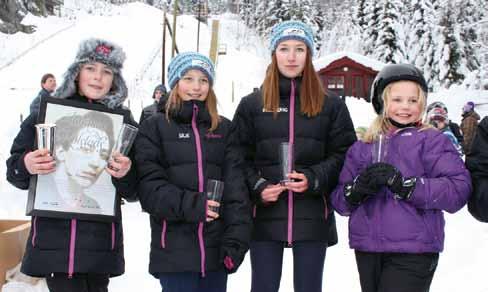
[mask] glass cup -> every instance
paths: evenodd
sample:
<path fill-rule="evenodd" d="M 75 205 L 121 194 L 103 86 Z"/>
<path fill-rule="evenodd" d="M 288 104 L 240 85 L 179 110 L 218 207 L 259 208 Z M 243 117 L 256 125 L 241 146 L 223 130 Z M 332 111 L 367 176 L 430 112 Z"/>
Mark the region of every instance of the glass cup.
<path fill-rule="evenodd" d="M 128 154 L 137 135 L 138 129 L 135 127 L 131 125 L 127 124 L 123 124 L 119 132 L 117 139 L 113 148 L 112 147 L 111 158 L 112 158 L 115 153 L 119 153 L 125 156 L 128 156 Z"/>
<path fill-rule="evenodd" d="M 372 163 L 374 163 L 385 162 L 387 154 L 389 139 L 386 135 L 382 134 L 380 134 L 377 140 L 372 143 Z"/>
<path fill-rule="evenodd" d="M 284 184 L 292 181 L 291 179 L 287 177 L 288 174 L 292 172 L 293 168 L 292 150 L 288 142 L 284 142 L 280 143 L 279 151 L 280 169 L 281 173 L 281 177 L 280 184 Z"/>
<path fill-rule="evenodd" d="M 36 131 L 37 145 L 38 149 L 46 149 L 48 150 L 50 155 L 53 156 L 54 145 L 55 139 L 56 125 L 54 124 L 36 124 L 35 127 L 36 127 Z"/>
<path fill-rule="evenodd" d="M 209 179 L 208 181 L 207 179 L 207 190 L 206 188 L 207 195 L 207 199 L 221 203 L 224 187 L 224 182 L 217 180 L 213 179 Z M 219 213 L 219 207 L 209 206 L 209 209 L 217 213 Z"/>

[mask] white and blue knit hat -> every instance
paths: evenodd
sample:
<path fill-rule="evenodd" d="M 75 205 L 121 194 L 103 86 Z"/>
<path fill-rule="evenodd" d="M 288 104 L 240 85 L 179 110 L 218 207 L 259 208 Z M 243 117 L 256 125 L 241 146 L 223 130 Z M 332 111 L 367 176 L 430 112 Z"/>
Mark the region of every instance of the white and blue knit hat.
<path fill-rule="evenodd" d="M 302 41 L 307 45 L 313 56 L 314 46 L 314 39 L 312 30 L 309 26 L 302 22 L 290 20 L 291 21 L 286 21 L 276 24 L 272 29 L 270 37 L 270 46 L 271 52 L 275 51 L 280 42 L 292 39 Z"/>
<path fill-rule="evenodd" d="M 177 82 L 190 70 L 195 69 L 199 70 L 205 74 L 209 80 L 210 84 L 212 85 L 214 81 L 215 75 L 214 66 L 212 61 L 207 57 L 199 53 L 195 52 L 184 52 L 186 53 L 181 53 L 172 59 L 168 67 L 168 80 L 170 89 L 173 89 Z"/>

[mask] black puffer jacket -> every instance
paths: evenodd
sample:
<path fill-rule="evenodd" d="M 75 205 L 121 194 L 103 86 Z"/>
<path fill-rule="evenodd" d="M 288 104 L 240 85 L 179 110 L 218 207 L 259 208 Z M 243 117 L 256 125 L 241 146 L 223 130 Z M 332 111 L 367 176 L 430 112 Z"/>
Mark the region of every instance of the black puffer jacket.
<path fill-rule="evenodd" d="M 237 159 L 228 152 L 226 146 L 231 123 L 223 117 L 216 130 L 209 132 L 210 117 L 203 102 L 186 101 L 178 112 L 172 112 L 170 122 L 166 119 L 164 111 L 154 115 L 142 123 L 136 143 L 136 159 L 140 181 L 139 191 L 142 208 L 149 213 L 152 234 L 149 272 L 157 277 L 159 273 L 172 272 L 197 272 L 214 271 L 226 268 L 228 272 L 234 272 L 242 261 L 247 250 L 251 232 L 251 211 L 246 187 L 242 174 L 235 166 Z M 208 179 L 224 180 L 224 193 L 219 219 L 206 223 L 206 203 L 205 184 Z"/>
<path fill-rule="evenodd" d="M 113 277 L 124 273 L 123 238 L 120 204 L 117 204 L 117 218 L 112 222 L 101 222 L 72 219 L 61 219 L 35 216 L 31 220 L 32 225 L 21 268 L 22 272 L 28 275 L 41 277 L 54 273 L 89 273 L 108 274 Z M 14 141 L 11 150 L 11 155 L 7 162 L 7 180 L 15 186 L 21 189 L 28 189 L 31 175 L 27 171 L 24 162 L 25 155 L 34 149 L 35 137 L 35 129 L 38 113 L 34 112 L 22 123 L 20 131 Z M 132 167 L 128 174 L 120 179 L 111 178 L 118 196 L 132 200 L 136 198 L 137 183 L 135 167 Z M 73 231 L 77 235 L 73 236 L 74 257 L 70 257 L 70 239 Z M 88 102 L 85 98 L 78 96 L 73 96 L 67 99 Z M 132 150 L 129 156 L 134 161 Z M 137 125 L 132 119 L 131 124 Z"/>
<path fill-rule="evenodd" d="M 300 79 L 296 80 L 295 104 L 294 109 L 290 105 L 292 80 L 281 77 L 279 86 L 280 92 L 280 107 L 276 118 L 272 117 L 274 113 L 263 110 L 261 91 L 257 91 L 242 99 L 236 111 L 233 121 L 232 140 L 233 148 L 246 158 L 243 164 L 248 187 L 251 191 L 251 197 L 256 207 L 255 213 L 253 240 L 262 240 L 289 241 L 287 242 L 310 240 L 327 242 L 330 246 L 337 242 L 337 237 L 332 209 L 328 206 L 328 197 L 336 185 L 343 164 L 346 151 L 356 140 L 354 129 L 347 107 L 337 96 L 327 96 L 321 114 L 310 118 L 300 112 L 299 92 L 300 88 Z M 277 202 L 265 205 L 261 200 L 261 192 L 268 184 L 275 184 L 280 181 L 279 150 L 280 142 L 290 142 L 290 135 L 293 135 L 295 170 L 306 175 L 309 187 L 305 193 L 295 193 L 290 201 L 288 194 L 283 193 Z M 290 116 L 294 117 L 294 125 L 290 128 Z"/>
<path fill-rule="evenodd" d="M 488 117 L 485 117 L 477 127 L 473 140 L 471 152 L 467 154 L 466 161 L 466 165 L 471 174 L 473 188 L 473 192 L 468 202 L 468 211 L 478 220 L 484 222 L 488 222 Z"/>

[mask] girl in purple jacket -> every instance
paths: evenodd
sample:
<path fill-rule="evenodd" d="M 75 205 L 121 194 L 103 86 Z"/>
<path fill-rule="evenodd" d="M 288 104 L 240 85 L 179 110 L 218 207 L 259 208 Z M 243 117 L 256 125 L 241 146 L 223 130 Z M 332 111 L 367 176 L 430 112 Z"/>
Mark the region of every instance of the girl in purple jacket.
<path fill-rule="evenodd" d="M 345 216 L 349 216 L 349 244 L 355 251 L 362 292 L 384 292 L 391 291 L 402 292 L 413 291 L 417 292 L 428 291 L 437 265 L 439 254 L 443 249 L 444 235 L 444 225 L 443 210 L 453 214 L 464 206 L 471 191 L 471 186 L 469 174 L 457 152 L 448 138 L 439 131 L 421 122 L 421 118 L 425 109 L 427 90 L 427 84 L 420 71 L 413 66 L 404 64 L 387 65 L 377 76 L 373 84 L 371 97 L 374 108 L 378 115 L 368 130 L 363 140 L 355 143 L 348 151 L 340 177 L 339 184 L 331 196 L 332 204 L 337 212 Z M 380 159 L 373 152 L 378 153 L 378 142 L 381 138 L 389 143 L 383 143 L 384 149 Z"/>

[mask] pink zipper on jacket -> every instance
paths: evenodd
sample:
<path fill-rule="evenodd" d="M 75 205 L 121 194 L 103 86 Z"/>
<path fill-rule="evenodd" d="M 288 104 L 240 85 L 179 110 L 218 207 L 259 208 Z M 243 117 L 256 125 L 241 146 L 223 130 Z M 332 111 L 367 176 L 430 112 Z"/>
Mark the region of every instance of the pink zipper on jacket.
<path fill-rule="evenodd" d="M 204 183 L 203 170 L 202 151 L 199 131 L 197 125 L 196 119 L 198 114 L 198 108 L 195 104 L 193 106 L 192 127 L 195 137 L 197 157 L 198 175 L 198 192 L 204 192 L 204 186 L 203 188 Z M 201 262 L 200 260 L 201 265 L 201 269 L 202 277 L 205 277 L 205 249 L 203 237 L 203 232 L 204 222 L 199 222 L 198 227 L 198 237 L 200 250 Z M 205 214 L 206 212 L 207 206 L 205 206 Z"/>
<path fill-rule="evenodd" d="M 37 236 L 37 216 L 34 216 L 33 221 L 33 225 L 32 229 L 33 227 L 32 237 L 31 241 L 32 247 L 35 247 L 35 240 Z"/>
<path fill-rule="evenodd" d="M 161 242 L 161 246 L 164 250 L 165 247 L 165 243 L 166 235 L 167 224 L 166 220 L 163 219 L 162 223 L 162 227 Z"/>
<path fill-rule="evenodd" d="M 291 174 L 293 165 L 291 162 L 293 161 L 294 137 L 294 127 L 295 121 L 294 123 L 295 111 L 295 81 L 293 78 L 291 81 L 290 105 L 289 118 L 289 150 L 288 154 L 289 168 L 288 170 Z M 293 192 L 290 190 L 288 190 L 288 213 L 287 236 L 287 241 L 289 246 L 291 246 L 293 241 L 293 203 L 294 205 L 293 196 Z"/>
<path fill-rule="evenodd" d="M 72 278 L 74 271 L 74 267 L 75 247 L 76 238 L 77 220 L 75 219 L 71 219 L 71 232 L 70 236 L 69 253 L 68 272 L 68 278 Z"/>

